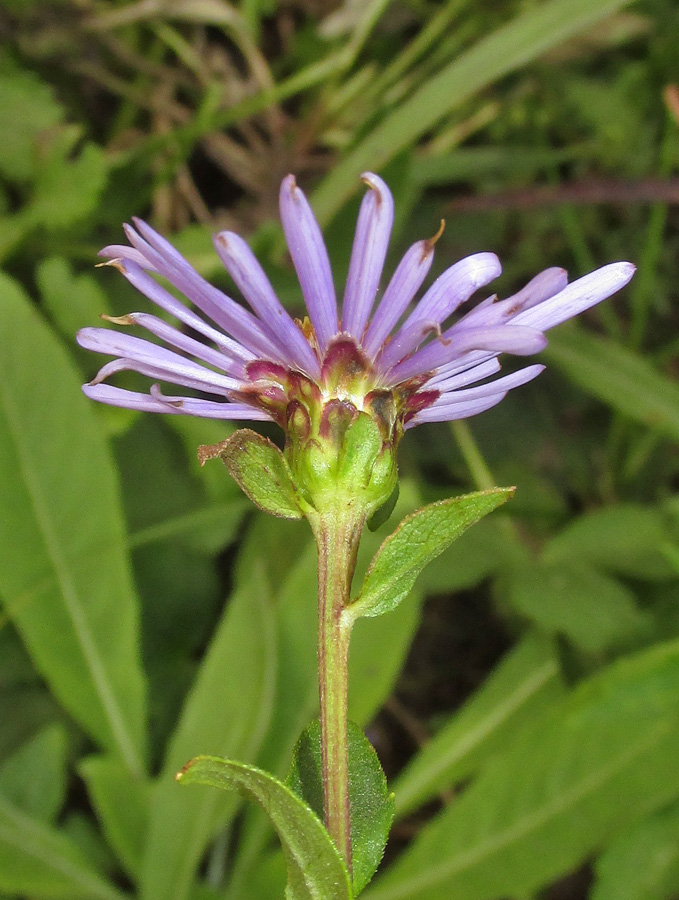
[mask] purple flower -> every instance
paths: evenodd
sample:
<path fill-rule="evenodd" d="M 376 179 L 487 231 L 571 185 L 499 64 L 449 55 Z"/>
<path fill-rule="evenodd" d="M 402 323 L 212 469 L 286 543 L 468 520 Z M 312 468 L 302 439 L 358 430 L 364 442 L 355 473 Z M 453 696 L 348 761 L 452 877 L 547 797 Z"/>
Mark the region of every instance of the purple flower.
<path fill-rule="evenodd" d="M 498 354 L 532 355 L 546 346 L 544 332 L 612 295 L 631 279 L 635 267 L 627 262 L 612 263 L 569 284 L 564 269 L 546 268 L 517 293 L 502 301 L 492 295 L 449 324 L 454 312 L 502 272 L 495 254 L 484 252 L 467 257 L 444 271 L 413 306 L 413 302 L 431 267 L 437 236 L 413 244 L 400 262 L 381 297 L 377 298 L 393 220 L 393 197 L 383 180 L 368 172 L 362 176 L 368 188 L 360 209 L 340 318 L 328 254 L 314 214 L 292 175 L 285 178 L 280 191 L 281 219 L 309 318 L 295 321 L 279 301 L 265 273 L 244 240 L 229 231 L 214 236 L 215 249 L 251 310 L 205 281 L 169 243 L 141 220 L 124 228 L 131 246 L 112 245 L 100 251 L 139 291 L 179 322 L 178 328 L 151 314 L 142 312 L 110 320 L 116 324 L 142 326 L 162 343 L 103 328 L 84 328 L 77 336 L 82 347 L 114 357 L 83 390 L 99 402 L 148 411 L 228 419 L 275 420 L 287 429 L 292 422 L 308 424 L 326 408 L 382 409 L 389 398 L 389 426 L 395 434 L 421 423 L 470 417 L 497 404 L 510 389 L 534 379 L 545 367 L 532 364 L 498 379 Z M 153 380 L 148 393 L 137 393 L 107 384 L 108 377 L 122 370 L 134 370 Z M 200 396 L 172 396 L 160 389 L 159 381 L 198 392 Z M 158 283 L 157 274 L 187 298 L 191 308 Z"/>

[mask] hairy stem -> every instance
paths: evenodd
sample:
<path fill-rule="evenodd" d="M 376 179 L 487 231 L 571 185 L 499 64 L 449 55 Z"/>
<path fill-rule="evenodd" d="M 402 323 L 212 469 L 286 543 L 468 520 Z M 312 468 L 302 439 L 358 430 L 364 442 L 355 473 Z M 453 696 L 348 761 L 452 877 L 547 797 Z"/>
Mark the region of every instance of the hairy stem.
<path fill-rule="evenodd" d="M 348 660 L 349 652 L 350 624 L 342 620 L 342 612 L 349 600 L 359 541 L 364 522 L 364 515 L 356 515 L 351 504 L 339 498 L 333 508 L 324 511 L 312 522 L 318 548 L 319 613 L 318 647 L 321 745 L 324 791 L 324 814 L 326 828 L 345 860 L 350 873 L 352 866 L 351 823 L 350 811 L 347 722 Z"/>

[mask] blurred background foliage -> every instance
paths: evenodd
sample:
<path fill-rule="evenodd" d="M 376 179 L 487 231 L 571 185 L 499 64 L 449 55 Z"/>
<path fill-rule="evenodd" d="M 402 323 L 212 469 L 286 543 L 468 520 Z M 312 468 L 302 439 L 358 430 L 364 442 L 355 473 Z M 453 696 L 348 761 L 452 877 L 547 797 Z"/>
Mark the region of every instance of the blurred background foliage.
<path fill-rule="evenodd" d="M 421 503 L 495 483 L 518 486 L 507 510 L 479 524 L 425 571 L 412 598 L 395 614 L 359 625 L 352 654 L 351 716 L 367 729 L 396 788 L 398 818 L 382 875 L 368 893 L 385 900 L 575 898 L 645 900 L 679 897 L 679 369 L 679 7 L 674 0 L 239 0 L 0 0 L 0 507 L 0 892 L 2 898 L 254 900 L 282 896 L 282 861 L 263 816 L 202 789 L 176 787 L 171 775 L 197 751 L 240 757 L 284 774 L 299 730 L 315 715 L 314 553 L 304 526 L 255 514 L 218 464 L 199 470 L 195 449 L 228 436 L 229 424 L 92 407 L 78 391 L 100 362 L 76 347 L 73 333 L 102 313 L 123 314 L 146 305 L 116 273 L 92 270 L 98 247 L 121 240 L 120 222 L 141 214 L 172 239 L 204 275 L 232 290 L 211 246 L 210 233 L 227 227 L 249 238 L 285 303 L 299 311 L 300 298 L 276 220 L 280 178 L 295 172 L 324 226 L 339 285 L 347 268 L 361 170 L 381 171 L 395 194 L 397 216 L 390 260 L 446 220 L 435 272 L 473 251 L 495 250 L 505 266 L 497 291 L 506 295 L 547 265 L 564 265 L 574 277 L 612 260 L 630 259 L 640 268 L 628 290 L 550 336 L 545 375 L 468 424 L 421 426 L 401 444 L 401 504 L 388 524 L 366 539 L 364 566 L 401 516 Z"/>

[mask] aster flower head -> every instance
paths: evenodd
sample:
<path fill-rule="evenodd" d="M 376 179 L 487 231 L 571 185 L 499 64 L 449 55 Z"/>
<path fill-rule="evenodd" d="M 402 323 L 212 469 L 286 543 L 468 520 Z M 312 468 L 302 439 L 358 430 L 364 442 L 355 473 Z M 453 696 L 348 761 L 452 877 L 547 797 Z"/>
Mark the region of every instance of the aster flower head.
<path fill-rule="evenodd" d="M 109 328 L 84 328 L 77 337 L 81 346 L 113 357 L 83 389 L 87 396 L 104 403 L 147 411 L 236 420 L 275 420 L 286 431 L 288 456 L 293 463 L 307 450 L 341 445 L 354 423 L 368 419 L 376 428 L 383 447 L 393 451 L 404 431 L 419 424 L 471 417 L 499 403 L 509 390 L 535 378 L 544 367 L 535 363 L 498 378 L 500 353 L 527 357 L 545 348 L 544 332 L 612 295 L 631 279 L 635 267 L 627 262 L 612 263 L 569 284 L 565 270 L 552 267 L 541 272 L 517 293 L 502 301 L 492 295 L 451 322 L 451 316 L 479 290 L 499 276 L 502 267 L 495 253 L 479 252 L 452 265 L 414 302 L 431 268 L 437 236 L 411 245 L 377 299 L 393 221 L 394 200 L 384 181 L 372 172 L 361 176 L 368 189 L 361 204 L 341 310 L 338 306 L 328 254 L 312 209 L 291 174 L 281 182 L 280 213 L 289 251 L 298 277 L 308 316 L 294 320 L 281 304 L 263 269 L 242 237 L 226 231 L 213 237 L 216 250 L 250 310 L 205 281 L 168 241 L 139 219 L 125 229 L 130 245 L 107 246 L 100 253 L 151 301 L 179 322 L 178 328 L 151 313 L 139 312 L 110 320 L 119 325 L 138 325 L 160 340 L 160 344 Z M 109 377 L 122 370 L 133 370 L 152 379 L 148 393 L 133 392 L 108 384 Z M 159 382 L 190 389 L 200 395 L 169 395 Z M 158 275 L 185 296 L 183 303 L 156 279 Z"/>

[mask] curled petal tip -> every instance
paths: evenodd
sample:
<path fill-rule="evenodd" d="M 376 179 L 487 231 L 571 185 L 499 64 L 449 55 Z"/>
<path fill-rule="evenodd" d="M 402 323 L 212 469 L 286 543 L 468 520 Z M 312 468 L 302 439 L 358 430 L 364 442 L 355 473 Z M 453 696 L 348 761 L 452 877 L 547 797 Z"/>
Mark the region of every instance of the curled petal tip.
<path fill-rule="evenodd" d="M 446 226 L 446 221 L 442 217 L 439 228 L 433 236 L 423 242 L 424 246 L 424 255 L 423 257 L 433 252 L 434 247 L 443 234 Z"/>
<path fill-rule="evenodd" d="M 122 275 L 126 274 L 126 268 L 125 270 L 124 260 L 120 258 L 112 258 L 95 264 L 94 268 L 112 267 L 119 271 Z"/>
<path fill-rule="evenodd" d="M 105 314 L 99 314 L 99 318 L 114 324 L 127 326 L 136 324 L 136 315 L 133 313 L 121 316 L 112 316 Z"/>
<path fill-rule="evenodd" d="M 499 276 L 502 272 L 502 266 L 500 261 L 496 254 L 489 252 L 482 252 L 469 257 L 467 261 L 469 268 L 471 279 L 478 287 L 482 287 Z"/>
<path fill-rule="evenodd" d="M 385 195 L 389 195 L 389 190 L 385 182 L 377 175 L 371 172 L 363 172 L 360 177 L 361 181 L 368 187 L 376 193 L 379 202 L 381 201 Z"/>

